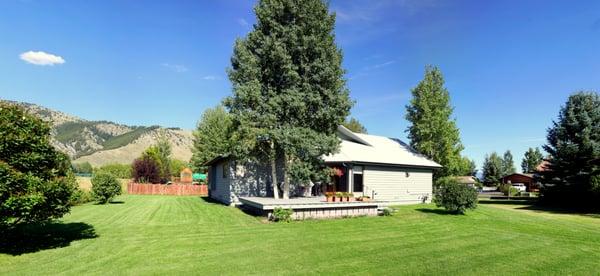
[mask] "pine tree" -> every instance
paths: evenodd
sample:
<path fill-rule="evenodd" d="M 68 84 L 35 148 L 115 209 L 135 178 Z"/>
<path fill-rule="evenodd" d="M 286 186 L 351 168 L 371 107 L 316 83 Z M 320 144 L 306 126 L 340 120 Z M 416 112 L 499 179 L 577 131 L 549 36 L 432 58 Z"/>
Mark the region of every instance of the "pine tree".
<path fill-rule="evenodd" d="M 327 4 L 320 0 L 300 0 L 296 1 L 276 0 L 260 0 L 255 8 L 257 20 L 253 30 L 244 38 L 236 41 L 229 77 L 233 85 L 233 95 L 224 101 L 232 114 L 236 144 L 233 152 L 240 158 L 253 158 L 270 161 L 271 167 L 271 174 L 274 197 L 278 197 L 276 161 L 282 159 L 284 166 L 284 198 L 289 196 L 290 181 L 303 182 L 312 175 L 312 171 L 319 170 L 322 164 L 321 156 L 337 150 L 339 142 L 335 134 L 337 127 L 348 115 L 352 104 L 343 76 L 345 72 L 342 67 L 342 54 L 335 44 L 334 35 L 335 15 L 329 13 Z"/>
<path fill-rule="evenodd" d="M 352 118 L 345 120 L 342 125 L 351 131 L 357 133 L 362 133 L 366 134 L 367 133 L 367 129 L 356 119 L 352 117 Z"/>
<path fill-rule="evenodd" d="M 531 173 L 535 172 L 537 167 L 543 160 L 543 156 L 539 148 L 537 146 L 534 150 L 534 148 L 529 148 L 527 152 L 525 152 L 524 157 L 521 164 L 522 172 L 525 173 Z"/>
<path fill-rule="evenodd" d="M 483 167 L 483 172 L 484 182 L 487 185 L 494 185 L 499 183 L 503 175 L 503 160 L 495 151 L 489 155 L 486 155 L 484 160 Z"/>
<path fill-rule="evenodd" d="M 544 197 L 548 199 L 553 199 L 562 203 L 569 201 L 574 204 L 595 204 L 596 207 L 600 206 L 600 197 L 596 187 L 600 173 L 600 94 L 593 92 L 579 92 L 570 96 L 565 106 L 561 108 L 557 121 L 554 121 L 552 127 L 548 130 L 547 143 L 543 148 L 549 155 L 549 160 L 548 170 L 544 172 L 544 182 L 554 184 L 543 189 Z"/>
<path fill-rule="evenodd" d="M 406 107 L 407 111 L 406 118 L 411 124 L 407 129 L 410 145 L 418 151 L 444 167 L 433 174 L 435 178 L 452 175 L 458 175 L 462 173 L 462 158 L 460 154 L 463 149 L 460 139 L 460 134 L 455 121 L 452 117 L 453 109 L 451 105 L 449 93 L 444 86 L 444 80 L 441 71 L 436 67 L 427 66 L 424 78 L 412 91 L 412 98 L 409 105 Z"/>
<path fill-rule="evenodd" d="M 502 172 L 503 176 L 504 176 L 515 173 L 516 172 L 516 168 L 514 166 L 514 162 L 512 154 L 509 149 L 504 153 L 502 161 Z"/>

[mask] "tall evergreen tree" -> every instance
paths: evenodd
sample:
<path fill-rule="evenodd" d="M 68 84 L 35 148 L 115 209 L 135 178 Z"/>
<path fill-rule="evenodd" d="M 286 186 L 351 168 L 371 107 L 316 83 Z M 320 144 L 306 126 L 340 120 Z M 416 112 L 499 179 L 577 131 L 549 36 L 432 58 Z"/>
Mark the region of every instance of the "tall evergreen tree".
<path fill-rule="evenodd" d="M 570 96 L 565 106 L 561 108 L 558 118 L 549 129 L 547 135 L 547 143 L 543 148 L 549 155 L 549 170 L 544 172 L 544 182 L 555 184 L 542 190 L 544 197 L 548 199 L 553 199 L 560 202 L 570 201 L 577 204 L 588 203 L 600 206 L 600 192 L 597 186 L 600 173 L 600 95 L 595 92 L 579 92 Z"/>
<path fill-rule="evenodd" d="M 532 173 L 536 171 L 536 167 L 543 161 L 543 156 L 539 148 L 537 146 L 534 150 L 534 148 L 529 148 L 526 153 L 525 151 L 524 157 L 521 164 L 522 172 L 525 173 Z"/>
<path fill-rule="evenodd" d="M 367 129 L 356 119 L 352 117 L 352 118 L 345 120 L 343 124 L 342 125 L 353 132 L 358 133 L 362 133 L 366 134 L 367 133 Z"/>
<path fill-rule="evenodd" d="M 441 71 L 436 67 L 427 66 L 424 78 L 412 91 L 412 98 L 409 105 L 406 106 L 407 111 L 406 118 L 411 124 L 407 129 L 410 145 L 424 155 L 442 165 L 442 169 L 435 172 L 434 175 L 437 178 L 445 176 L 461 174 L 461 152 L 464 148 L 460 140 L 460 134 L 455 121 L 452 117 L 453 109 L 451 105 L 449 93 L 444 86 L 444 80 Z"/>
<path fill-rule="evenodd" d="M 193 154 L 190 163 L 195 171 L 206 171 L 204 164 L 209 161 L 218 156 L 229 154 L 231 151 L 230 144 L 232 132 L 232 118 L 222 105 L 216 107 L 206 109 L 197 125 L 196 129 L 193 133 Z"/>
<path fill-rule="evenodd" d="M 483 175 L 485 185 L 494 185 L 499 183 L 503 175 L 503 160 L 495 151 L 489 155 L 486 155 L 484 160 L 483 167 Z"/>
<path fill-rule="evenodd" d="M 516 168 L 514 166 L 514 162 L 512 153 L 508 150 L 504 153 L 502 161 L 502 172 L 503 176 L 505 176 L 516 172 Z"/>
<path fill-rule="evenodd" d="M 271 174 L 274 197 L 278 197 L 276 161 L 282 160 L 284 168 L 283 197 L 289 197 L 290 181 L 305 182 L 311 175 L 311 171 L 318 170 L 322 163 L 321 156 L 337 150 L 339 142 L 335 134 L 337 127 L 348 115 L 352 104 L 343 76 L 345 72 L 342 67 L 342 54 L 335 44 L 334 35 L 335 15 L 329 13 L 327 4 L 320 0 L 260 0 L 254 9 L 258 19 L 253 29 L 245 38 L 236 40 L 229 77 L 233 85 L 233 95 L 224 101 L 233 117 L 234 137 L 239 141 L 234 149 L 234 153 L 240 158 L 256 158 L 270 161 L 272 170 Z"/>

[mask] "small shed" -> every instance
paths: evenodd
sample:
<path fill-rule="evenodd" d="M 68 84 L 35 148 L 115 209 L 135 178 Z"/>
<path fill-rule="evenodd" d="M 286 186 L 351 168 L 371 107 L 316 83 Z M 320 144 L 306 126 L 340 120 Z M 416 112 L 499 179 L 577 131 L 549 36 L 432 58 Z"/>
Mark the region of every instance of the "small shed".
<path fill-rule="evenodd" d="M 502 183 L 509 184 L 521 183 L 525 184 L 526 187 L 528 192 L 535 192 L 539 191 L 538 185 L 533 174 L 523 173 L 514 173 L 504 176 L 502 179 Z"/>
<path fill-rule="evenodd" d="M 193 172 L 192 171 L 190 168 L 184 168 L 180 173 L 180 182 L 185 183 L 192 183 L 193 180 L 192 175 Z"/>

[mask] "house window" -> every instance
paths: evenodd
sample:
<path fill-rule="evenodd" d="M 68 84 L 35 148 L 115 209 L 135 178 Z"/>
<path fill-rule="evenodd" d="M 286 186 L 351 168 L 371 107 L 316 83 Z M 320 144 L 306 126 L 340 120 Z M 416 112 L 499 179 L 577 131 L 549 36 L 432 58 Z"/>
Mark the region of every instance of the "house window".
<path fill-rule="evenodd" d="M 228 173 L 229 169 L 228 171 L 229 164 L 228 162 L 224 162 L 222 166 L 222 178 L 226 178 L 228 177 Z"/>
<path fill-rule="evenodd" d="M 363 167 L 361 166 L 354 166 L 353 169 L 353 192 L 363 192 Z"/>

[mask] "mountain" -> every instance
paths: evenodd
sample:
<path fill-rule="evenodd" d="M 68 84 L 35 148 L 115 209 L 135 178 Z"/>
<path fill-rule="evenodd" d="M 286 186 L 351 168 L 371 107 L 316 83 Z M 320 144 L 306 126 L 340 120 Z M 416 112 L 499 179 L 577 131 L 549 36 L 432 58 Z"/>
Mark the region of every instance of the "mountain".
<path fill-rule="evenodd" d="M 129 126 L 108 121 L 90 121 L 34 104 L 28 103 L 0 100 L 1 101 L 22 106 L 30 113 L 52 124 L 52 142 L 55 147 L 69 155 L 74 162 L 89 162 L 94 166 L 100 166 L 111 163 L 130 163 L 136 158 L 148 147 L 155 143 L 160 135 L 164 134 L 168 139 L 172 147 L 173 158 L 188 161 L 192 154 L 191 150 L 193 144 L 191 131 L 174 128 L 165 128 L 158 126 Z"/>

